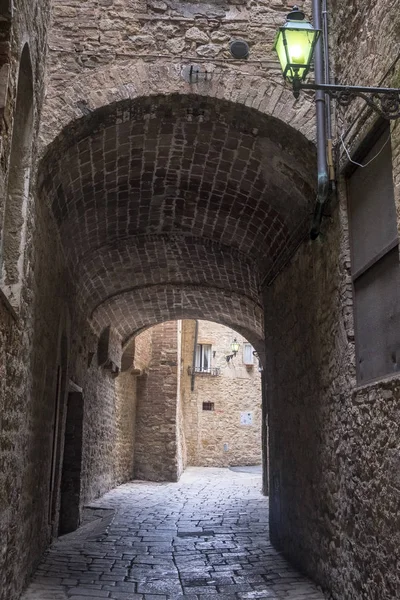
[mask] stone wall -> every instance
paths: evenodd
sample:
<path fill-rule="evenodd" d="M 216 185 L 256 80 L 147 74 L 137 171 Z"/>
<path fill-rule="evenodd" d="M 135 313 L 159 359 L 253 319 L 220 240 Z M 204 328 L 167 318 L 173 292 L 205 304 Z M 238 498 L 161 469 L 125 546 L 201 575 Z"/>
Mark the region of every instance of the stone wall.
<path fill-rule="evenodd" d="M 385 599 L 397 597 L 400 584 L 396 550 L 399 545 L 400 520 L 396 505 L 399 493 L 397 474 L 400 454 L 398 408 L 400 396 L 399 376 L 394 375 L 361 387 L 357 386 L 356 375 L 353 316 L 353 293 L 351 280 L 345 173 L 346 161 L 342 158 L 338 163 L 339 192 L 337 205 L 325 220 L 321 237 L 315 243 L 307 242 L 271 286 L 264 290 L 267 360 L 267 392 L 270 440 L 270 470 L 271 540 L 293 561 L 331 593 L 335 600 L 368 598 Z M 346 3 L 337 2 L 338 12 L 334 13 L 335 24 L 339 24 L 339 15 L 349 14 L 336 29 L 339 49 L 336 66 L 338 79 L 352 83 L 374 84 L 379 82 L 388 63 L 376 59 L 380 55 L 387 57 L 386 45 L 390 43 L 392 26 L 385 28 L 385 35 L 366 35 L 369 45 L 360 44 L 353 53 L 354 31 L 378 32 L 386 18 L 387 4 L 377 2 L 358 11 Z M 374 119 L 355 118 L 355 108 L 337 115 L 339 127 L 345 124 L 349 129 L 347 140 L 353 152 L 373 127 Z M 395 126 L 392 130 L 393 167 L 397 212 L 399 216 L 399 136 Z M 367 81 L 359 77 L 361 56 L 374 55 Z M 392 73 L 386 80 L 388 84 L 396 76 Z M 279 313 L 267 307 L 280 307 Z"/>
<path fill-rule="evenodd" d="M 24 250 L 23 278 L 27 285 L 21 298 L 18 317 L 14 313 L 0 289 L 0 541 L 0 599 L 12 600 L 17 597 L 26 578 L 47 543 L 47 531 L 46 515 L 43 509 L 45 483 L 41 481 L 41 475 L 48 481 L 48 474 L 42 471 L 43 453 L 48 452 L 46 427 L 47 419 L 46 393 L 50 380 L 46 370 L 32 371 L 36 364 L 32 352 L 32 342 L 34 335 L 34 300 L 36 296 L 37 277 L 33 270 L 34 255 L 33 242 L 36 220 L 41 217 L 36 208 L 32 185 L 23 221 L 26 228 L 26 243 Z M 37 149 L 37 134 L 43 99 L 46 55 L 47 27 L 49 19 L 49 1 L 40 2 L 40 7 L 28 0 L 21 0 L 16 10 L 11 2 L 1 3 L 0 51 L 0 248 L 2 244 L 5 202 L 9 177 L 9 165 L 17 99 L 17 84 L 20 60 L 24 45 L 29 44 L 34 83 L 33 92 L 34 112 L 33 117 L 31 162 L 35 164 Z M 41 432 L 43 443 L 40 455 L 32 443 L 38 419 L 43 416 Z M 42 396 L 38 397 L 35 411 L 33 400 L 33 382 L 35 378 L 41 380 Z M 54 354 L 56 344 L 48 342 Z M 57 337 L 57 322 L 52 338 Z M 58 261 L 57 249 L 52 259 Z M 49 247 L 54 250 L 50 240 Z"/>
<path fill-rule="evenodd" d="M 66 124 L 97 108 L 125 99 L 149 95 L 179 93 L 195 93 L 239 102 L 291 123 L 309 138 L 314 137 L 314 121 L 312 117 L 312 102 L 303 97 L 301 110 L 294 108 L 290 89 L 283 86 L 278 62 L 272 48 L 277 27 L 284 22 L 289 7 L 285 2 L 278 0 L 272 4 L 268 0 L 220 2 L 154 2 L 143 0 L 111 0 L 106 3 L 82 3 L 78 0 L 53 0 L 52 26 L 49 44 L 49 88 L 47 98 L 46 115 L 41 134 L 48 145 Z M 229 51 L 229 42 L 239 38 L 246 39 L 250 47 L 249 60 L 234 60 Z M 188 67 L 193 63 L 209 73 L 190 82 L 187 75 Z M 310 12 L 310 0 L 306 0 L 302 5 Z"/>
<path fill-rule="evenodd" d="M 243 345 L 247 340 L 233 330 L 217 323 L 200 320 L 198 327 L 197 344 L 211 344 L 212 358 L 211 367 L 219 370 L 219 376 L 197 373 L 194 379 L 194 391 L 191 390 L 192 378 L 190 374 L 193 362 L 194 332 L 194 321 L 184 321 L 183 342 L 184 349 L 182 367 L 182 403 L 184 414 L 185 437 L 188 455 L 188 464 L 196 466 L 212 466 L 220 467 L 262 464 L 261 443 L 261 379 L 256 358 L 252 367 L 243 364 Z M 235 337 L 240 345 L 238 355 L 227 362 L 225 357 L 231 353 L 231 343 Z M 241 424 L 242 413 L 252 412 L 252 425 Z M 214 411 L 203 410 L 203 403 L 214 403 Z"/>
<path fill-rule="evenodd" d="M 267 350 L 267 392 L 270 440 L 270 475 L 271 539 L 290 559 L 332 593 L 335 599 L 388 598 L 396 597 L 399 581 L 394 548 L 398 546 L 399 519 L 396 505 L 398 494 L 397 470 L 399 457 L 398 408 L 400 393 L 398 377 L 356 389 L 351 285 L 345 211 L 342 205 L 319 242 L 305 244 L 283 275 L 265 293 L 266 305 L 280 305 L 280 318 L 266 312 Z"/>
<path fill-rule="evenodd" d="M 138 378 L 137 387 L 137 398 L 134 469 L 135 478 L 153 481 L 176 481 L 179 477 L 182 466 L 178 462 L 177 433 L 177 418 L 178 382 L 177 371 L 178 344 L 177 321 L 169 321 L 151 328 L 152 348 L 151 360 L 144 374 Z"/>
<path fill-rule="evenodd" d="M 324 232 L 324 236 L 314 243 L 308 242 L 298 252 L 292 262 L 265 293 L 266 306 L 280 306 L 279 319 L 275 311 L 266 311 L 267 395 L 269 422 L 270 484 L 270 531 L 272 542 L 305 571 L 329 589 L 336 577 L 345 579 L 345 572 L 335 574 L 336 565 L 333 556 L 340 547 L 342 534 L 337 502 L 340 494 L 340 469 L 336 452 L 342 433 L 339 420 L 348 414 L 347 399 L 354 384 L 354 356 L 352 344 L 351 285 L 347 271 L 349 264 L 346 248 L 341 247 L 344 224 L 337 211 L 334 221 Z"/>

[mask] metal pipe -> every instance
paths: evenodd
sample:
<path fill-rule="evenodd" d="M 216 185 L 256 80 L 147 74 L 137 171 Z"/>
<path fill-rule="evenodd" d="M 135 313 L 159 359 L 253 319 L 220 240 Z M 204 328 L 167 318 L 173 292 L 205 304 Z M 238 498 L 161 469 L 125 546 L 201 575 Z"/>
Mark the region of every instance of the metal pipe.
<path fill-rule="evenodd" d="M 193 351 L 192 365 L 191 382 L 191 389 L 192 393 L 194 391 L 195 383 L 195 379 L 196 357 L 196 353 L 198 337 L 198 328 L 199 330 L 198 319 L 197 321 L 196 319 L 195 324 L 194 344 Z"/>
<path fill-rule="evenodd" d="M 328 21 L 327 0 L 323 0 L 322 11 L 322 16 L 323 24 L 322 28 L 324 49 L 324 83 L 329 85 L 330 81 L 330 72 L 329 49 L 328 26 Z M 327 126 L 327 136 L 328 140 L 332 138 L 332 118 L 331 111 L 330 98 L 326 96 L 325 100 L 326 104 Z"/>
<path fill-rule="evenodd" d="M 326 116 L 325 95 L 324 91 L 316 90 L 316 110 L 317 132 L 317 158 L 318 178 L 317 199 L 310 236 L 313 241 L 320 235 L 320 227 L 322 219 L 323 209 L 328 197 L 329 191 L 329 180 L 326 153 L 327 140 L 326 133 Z M 322 40 L 320 37 L 316 44 L 314 57 L 315 73 L 315 84 L 324 84 L 324 66 Z M 321 30 L 322 21 L 321 16 L 321 0 L 312 0 L 313 14 L 313 24 L 315 29 Z"/>
<path fill-rule="evenodd" d="M 335 189 L 336 185 L 335 178 L 335 170 L 333 156 L 332 122 L 332 115 L 331 100 L 329 95 L 325 95 L 326 111 L 327 139 L 327 159 L 329 179 L 332 189 Z M 323 0 L 322 11 L 323 28 L 324 60 L 324 84 L 330 84 L 330 69 L 329 46 L 329 28 L 328 17 L 327 0 Z"/>

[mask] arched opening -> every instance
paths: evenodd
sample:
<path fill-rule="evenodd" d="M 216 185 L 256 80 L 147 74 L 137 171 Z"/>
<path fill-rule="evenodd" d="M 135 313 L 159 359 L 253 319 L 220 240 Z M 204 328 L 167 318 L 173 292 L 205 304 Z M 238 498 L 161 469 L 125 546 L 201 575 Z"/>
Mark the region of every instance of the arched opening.
<path fill-rule="evenodd" d="M 125 444 L 121 444 L 118 454 L 125 454 L 124 462 L 131 460 L 132 478 L 155 481 L 177 481 L 187 467 L 213 467 L 224 468 L 254 466 L 262 464 L 261 439 L 262 419 L 261 412 L 261 369 L 253 347 L 246 338 L 233 329 L 212 321 L 184 319 L 159 323 L 140 332 L 128 343 L 122 357 L 123 370 L 117 379 L 117 406 L 122 415 L 118 419 Z M 238 346 L 233 353 L 232 346 L 234 339 Z"/>
<path fill-rule="evenodd" d="M 15 106 L 7 189 L 0 246 L 0 288 L 13 308 L 18 310 L 23 276 L 23 267 L 26 230 L 26 217 L 29 193 L 31 166 L 31 152 L 33 117 L 33 82 L 32 69 L 29 48 L 26 43 L 22 52 L 19 69 L 16 108 Z"/>
<path fill-rule="evenodd" d="M 184 427 L 176 427 L 179 417 L 175 402 L 170 412 L 153 410 L 141 417 L 139 411 L 152 405 L 145 401 L 137 414 L 131 407 L 132 378 L 137 378 L 136 386 L 146 399 L 146 374 L 132 372 L 128 364 L 137 353 L 139 334 L 149 332 L 151 327 L 185 319 L 214 321 L 239 333 L 255 348 L 265 366 L 264 338 L 264 310 L 277 322 L 270 331 L 277 332 L 281 312 L 287 329 L 292 332 L 297 315 L 291 316 L 285 298 L 271 303 L 261 289 L 274 280 L 306 235 L 314 201 L 314 147 L 305 137 L 281 121 L 239 104 L 205 97 L 175 95 L 133 99 L 105 107 L 68 126 L 46 152 L 39 173 L 39 192 L 51 208 L 74 283 L 70 300 L 75 302 L 78 327 L 84 322 L 94 339 L 90 352 L 92 357 L 101 349 L 83 380 L 89 425 L 83 453 L 88 459 L 82 498 L 92 500 L 135 473 L 135 455 L 145 457 L 137 468 L 138 476 L 156 479 L 159 466 L 167 479 L 177 479 L 185 461 Z M 140 421 L 143 432 L 146 428 L 173 431 L 173 439 L 166 443 L 159 440 L 153 446 L 163 449 L 153 461 L 153 473 L 146 473 L 151 445 L 144 434 L 132 439 L 133 420 Z M 178 358 L 170 365 L 168 352 L 158 358 L 166 372 L 157 378 L 167 386 L 156 397 L 171 394 L 176 401 L 178 392 L 169 369 L 178 368 Z M 280 373 L 288 363 L 283 349 L 274 361 L 281 361 Z M 293 297 L 294 313 L 303 290 Z M 304 282 L 305 269 L 301 264 L 298 277 Z M 262 397 L 265 424 L 266 399 Z M 216 404 L 208 397 L 205 406 Z M 223 448 L 230 440 L 219 440 Z"/>
<path fill-rule="evenodd" d="M 9 75 L 10 53 L 11 49 L 10 40 L 11 30 L 12 8 L 10 0 L 1 0 L 0 3 L 0 115 L 1 119 L 0 128 L 0 132 L 3 133 L 5 122 L 3 118 L 7 102 L 8 89 L 9 83 Z"/>
<path fill-rule="evenodd" d="M 100 339 L 98 350 L 103 349 L 100 363 L 107 370 L 108 384 L 119 388 L 126 373 L 127 356 L 121 354 L 135 336 L 157 324 L 185 319 L 200 319 L 217 322 L 242 334 L 259 354 L 261 362 L 265 364 L 263 313 L 265 308 L 261 294 L 261 285 L 270 282 L 306 234 L 314 200 L 314 147 L 304 136 L 280 120 L 233 102 L 198 96 L 176 95 L 147 97 L 123 101 L 99 109 L 68 126 L 46 151 L 39 173 L 40 194 L 47 199 L 59 229 L 67 261 L 76 281 L 76 301 L 90 320 L 91 329 Z"/>

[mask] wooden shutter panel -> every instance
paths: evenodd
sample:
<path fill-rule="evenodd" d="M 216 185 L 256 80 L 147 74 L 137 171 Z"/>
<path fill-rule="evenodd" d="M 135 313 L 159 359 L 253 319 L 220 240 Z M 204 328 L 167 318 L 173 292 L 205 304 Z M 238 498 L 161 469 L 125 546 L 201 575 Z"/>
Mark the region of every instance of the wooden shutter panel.
<path fill-rule="evenodd" d="M 392 172 L 392 159 L 390 141 L 387 143 L 389 132 L 388 128 L 362 161 L 365 165 L 370 159 L 374 160 L 364 168 L 358 168 L 348 180 L 350 226 L 352 258 L 352 270 L 355 298 L 355 326 L 357 357 L 357 372 L 359 382 L 365 382 L 400 371 L 400 270 L 397 223 Z"/>
<path fill-rule="evenodd" d="M 366 168 L 358 168 L 351 177 L 349 181 L 349 211 L 351 231 L 352 253 L 352 273 L 355 275 L 370 265 L 374 258 L 383 253 L 395 244 L 398 238 L 392 169 L 392 160 L 390 139 L 386 144 L 390 132 L 386 131 L 363 160 L 363 165 L 376 156 Z"/>
<path fill-rule="evenodd" d="M 396 247 L 356 280 L 354 284 L 356 297 L 355 312 L 358 369 L 359 381 L 362 382 L 400 371 L 400 273 L 398 247 Z"/>

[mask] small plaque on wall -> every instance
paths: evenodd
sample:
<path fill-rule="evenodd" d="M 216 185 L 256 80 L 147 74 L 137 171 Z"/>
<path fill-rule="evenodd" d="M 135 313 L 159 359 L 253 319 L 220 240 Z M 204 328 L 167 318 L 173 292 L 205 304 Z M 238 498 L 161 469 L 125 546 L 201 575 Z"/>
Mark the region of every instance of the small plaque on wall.
<path fill-rule="evenodd" d="M 241 425 L 253 425 L 253 412 L 241 412 L 240 421 Z"/>

